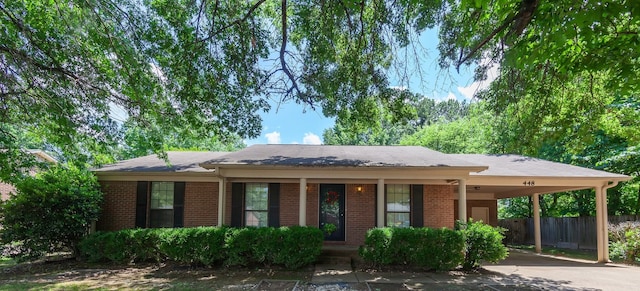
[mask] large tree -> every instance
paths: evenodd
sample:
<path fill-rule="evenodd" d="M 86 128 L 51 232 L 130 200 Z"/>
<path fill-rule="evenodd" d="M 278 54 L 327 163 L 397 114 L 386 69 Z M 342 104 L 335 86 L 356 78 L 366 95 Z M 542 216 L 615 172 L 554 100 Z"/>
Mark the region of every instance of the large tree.
<path fill-rule="evenodd" d="M 145 134 L 153 135 L 153 151 L 161 151 L 167 132 L 211 136 L 223 139 L 227 136 L 254 137 L 261 131 L 259 112 L 269 109 L 269 100 L 303 103 L 309 108 L 321 110 L 328 116 L 348 115 L 352 118 L 366 118 L 371 96 L 390 108 L 402 107 L 405 103 L 395 98 L 388 86 L 386 71 L 394 61 L 392 51 L 411 42 L 422 29 L 434 26 L 441 3 L 436 1 L 426 4 L 415 1 L 282 1 L 140 0 L 81 1 L 73 0 L 49 1 L 32 0 L 16 1 L 0 0 L 0 118 L 0 148 L 17 148 L 16 138 L 4 125 L 16 126 L 34 132 L 66 154 L 77 155 L 111 152 L 122 139 L 120 123 L 127 119 L 135 126 L 154 129 Z M 7 153 L 0 162 L 4 165 L 12 158 Z"/>

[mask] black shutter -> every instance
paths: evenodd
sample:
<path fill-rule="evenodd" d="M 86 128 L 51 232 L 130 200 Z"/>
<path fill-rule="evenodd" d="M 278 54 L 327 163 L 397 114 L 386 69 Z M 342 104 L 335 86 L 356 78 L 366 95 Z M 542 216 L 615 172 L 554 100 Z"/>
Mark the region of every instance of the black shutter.
<path fill-rule="evenodd" d="M 411 211 L 412 211 L 413 220 L 411 224 L 414 227 L 424 227 L 423 199 L 423 185 L 412 185 L 412 207 Z"/>
<path fill-rule="evenodd" d="M 242 227 L 243 207 L 244 187 L 244 183 L 232 183 L 231 216 L 231 227 Z"/>
<path fill-rule="evenodd" d="M 377 226 L 378 220 L 378 211 L 377 204 L 378 199 L 377 198 L 377 194 L 378 184 L 375 184 L 373 197 L 374 203 L 374 226 L 378 227 Z"/>
<path fill-rule="evenodd" d="M 137 228 L 146 228 L 147 209 L 148 189 L 149 182 L 145 181 L 139 181 L 137 184 L 136 207 L 135 226 Z"/>
<path fill-rule="evenodd" d="M 174 215 L 174 227 L 184 227 L 184 210 L 185 188 L 185 182 L 174 182 L 174 203 L 173 207 Z"/>
<path fill-rule="evenodd" d="M 269 199 L 268 222 L 268 226 L 273 227 L 279 227 L 280 225 L 279 219 L 280 219 L 280 183 L 269 183 Z"/>

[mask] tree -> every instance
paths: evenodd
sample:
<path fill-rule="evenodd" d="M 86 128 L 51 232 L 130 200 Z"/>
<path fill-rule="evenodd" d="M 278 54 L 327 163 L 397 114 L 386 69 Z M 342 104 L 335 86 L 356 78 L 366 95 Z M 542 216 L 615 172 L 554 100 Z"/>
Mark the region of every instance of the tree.
<path fill-rule="evenodd" d="M 267 100 L 302 103 L 313 109 L 321 109 L 328 116 L 350 115 L 354 119 L 364 120 L 374 108 L 368 100 L 373 96 L 392 112 L 406 105 L 392 95 L 385 73 L 393 61 L 393 52 L 399 47 L 408 45 L 419 30 L 434 26 L 437 20 L 433 11 L 441 9 L 441 1 L 422 3 L 411 1 L 316 2 L 258 1 L 156 0 L 150 1 L 81 1 L 73 0 L 51 1 L 0 1 L 0 91 L 2 123 L 27 128 L 74 159 L 87 154 L 103 153 L 112 154 L 122 139 L 116 112 L 124 113 L 135 126 L 154 129 L 147 132 L 154 152 L 162 152 L 166 132 L 173 133 L 188 129 L 201 135 L 222 138 L 229 136 L 254 137 L 261 131 L 259 112 L 270 109 Z M 0 148 L 11 147 L 16 137 L 0 127 Z M 7 157 L 0 162 L 4 167 L 12 157 Z"/>
<path fill-rule="evenodd" d="M 97 220 L 101 210 L 102 194 L 96 179 L 92 173 L 75 168 L 56 165 L 46 171 L 38 173 L 35 177 L 28 176 L 15 184 L 17 192 L 1 205 L 0 209 L 2 215 L 0 235 L 0 241 L 7 247 L 16 248 L 12 255 L 22 259 L 30 259 L 40 257 L 44 254 L 59 251 L 71 251 L 77 255 L 78 242 L 89 232 L 91 224 Z"/>

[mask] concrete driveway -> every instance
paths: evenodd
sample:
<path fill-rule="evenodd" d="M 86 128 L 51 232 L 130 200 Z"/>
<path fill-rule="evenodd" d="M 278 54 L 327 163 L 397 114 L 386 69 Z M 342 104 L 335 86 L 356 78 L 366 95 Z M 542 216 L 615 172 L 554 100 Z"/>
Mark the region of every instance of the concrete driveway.
<path fill-rule="evenodd" d="M 503 283 L 532 287 L 532 289 L 553 290 L 640 290 L 640 267 L 615 264 L 600 264 L 590 261 L 560 258 L 512 249 L 508 258 L 499 264 L 493 265 L 485 265 L 484 268 L 489 271 L 504 274 L 498 277 Z"/>

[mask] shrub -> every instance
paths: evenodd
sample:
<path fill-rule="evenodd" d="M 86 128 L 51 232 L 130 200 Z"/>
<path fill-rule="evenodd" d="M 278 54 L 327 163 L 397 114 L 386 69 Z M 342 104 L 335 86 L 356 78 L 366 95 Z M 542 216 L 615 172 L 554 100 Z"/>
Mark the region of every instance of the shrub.
<path fill-rule="evenodd" d="M 92 223 L 98 219 L 101 210 L 102 194 L 99 189 L 99 185 L 92 173 L 75 168 L 57 165 L 32 177 L 25 177 L 15 184 L 16 193 L 0 206 L 2 213 L 2 230 L 0 237 L 3 245 L 21 245 L 13 255 L 20 260 L 37 258 L 47 253 L 67 250 L 77 254 L 79 244 L 83 237 L 87 234 Z"/>
<path fill-rule="evenodd" d="M 143 261 L 157 261 L 168 259 L 176 262 L 209 266 L 221 261 L 228 266 L 271 265 L 282 265 L 291 269 L 300 267 L 314 262 L 320 254 L 323 240 L 323 232 L 317 228 L 293 226 L 277 228 L 230 228 L 208 227 L 165 229 L 132 229 L 113 232 L 97 232 L 84 239 L 80 245 L 81 254 L 90 261 L 110 261 L 120 263 Z"/>
<path fill-rule="evenodd" d="M 466 224 L 458 222 L 457 226 L 464 236 L 465 242 L 465 254 L 463 266 L 463 269 L 470 270 L 478 268 L 481 262 L 497 262 L 507 257 L 508 251 L 501 241 L 504 239 L 504 233 L 505 229 L 497 227 L 493 227 L 480 222 L 475 222 L 471 220 Z"/>
<path fill-rule="evenodd" d="M 609 225 L 609 239 L 611 243 L 609 250 L 611 259 L 622 259 L 625 263 L 632 264 L 640 261 L 640 222 L 623 222 L 615 225 Z"/>
<path fill-rule="evenodd" d="M 365 244 L 359 248 L 359 255 L 367 262 L 371 263 L 376 267 L 383 265 L 409 265 L 418 266 L 437 271 L 452 269 L 456 267 L 462 262 L 464 241 L 461 233 L 445 228 L 440 229 L 424 228 L 376 228 L 368 231 L 365 240 Z"/>
<path fill-rule="evenodd" d="M 227 228 L 207 227 L 198 227 L 196 228 L 187 228 L 167 230 L 161 234 L 159 250 L 169 259 L 177 262 L 210 266 L 219 261 L 225 258 L 224 245 Z"/>

